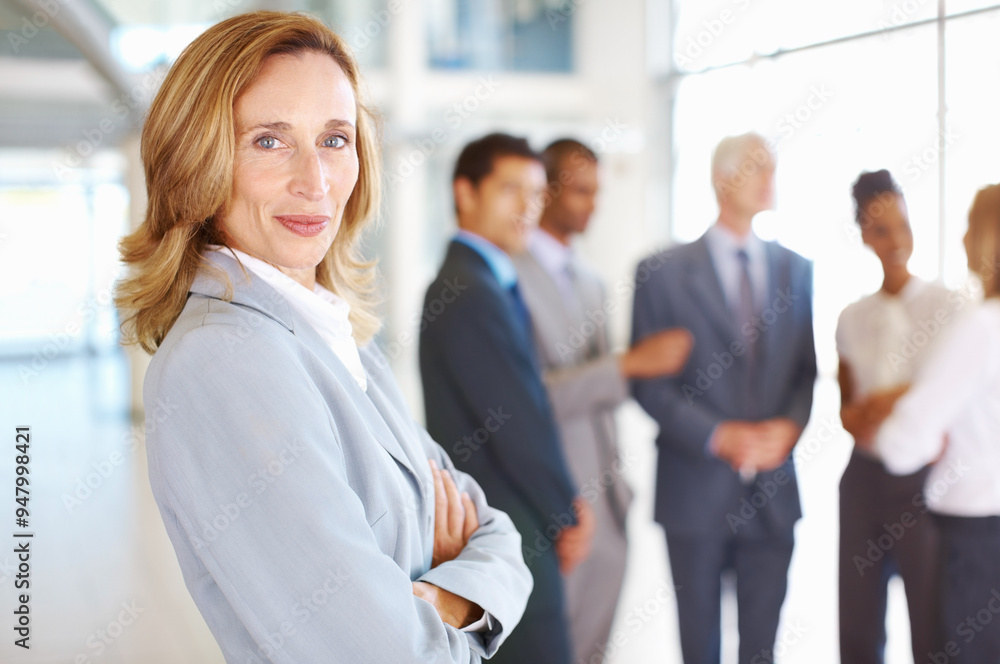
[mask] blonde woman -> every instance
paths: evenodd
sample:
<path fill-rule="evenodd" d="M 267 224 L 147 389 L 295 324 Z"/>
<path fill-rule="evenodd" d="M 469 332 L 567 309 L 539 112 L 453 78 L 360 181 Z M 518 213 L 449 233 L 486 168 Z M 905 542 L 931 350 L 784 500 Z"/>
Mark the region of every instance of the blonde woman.
<path fill-rule="evenodd" d="M 977 194 L 969 214 L 969 228 L 964 240 L 969 269 L 982 279 L 985 301 L 954 321 L 905 396 L 900 399 L 876 437 L 875 448 L 890 471 L 899 474 L 911 473 L 929 463 L 933 463 L 918 504 L 932 513 L 942 533 L 942 604 L 944 640 L 942 650 L 922 655 L 931 661 L 955 664 L 996 664 L 1000 659 L 1000 442 L 1000 273 L 1000 184 L 984 188 Z"/>
<path fill-rule="evenodd" d="M 132 271 L 117 295 L 130 339 L 154 354 L 144 385 L 144 401 L 161 405 L 167 416 L 146 424 L 151 486 L 190 592 L 229 662 L 475 662 L 494 653 L 521 617 L 531 586 L 518 535 L 506 515 L 488 506 L 476 482 L 455 470 L 448 457 L 412 419 L 372 337 L 379 326 L 370 297 L 374 267 L 358 258 L 359 236 L 378 208 L 379 166 L 372 113 L 359 98 L 359 71 L 343 40 L 319 22 L 304 15 L 261 12 L 231 18 L 209 29 L 189 46 L 173 66 L 149 112 L 141 141 L 149 201 L 146 222 L 122 243 L 122 256 Z"/>

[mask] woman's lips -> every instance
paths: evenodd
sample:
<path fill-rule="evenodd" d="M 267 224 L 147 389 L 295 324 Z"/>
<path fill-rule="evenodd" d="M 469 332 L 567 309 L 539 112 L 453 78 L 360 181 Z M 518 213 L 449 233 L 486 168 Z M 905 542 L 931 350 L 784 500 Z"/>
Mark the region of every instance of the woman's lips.
<path fill-rule="evenodd" d="M 298 215 L 283 215 L 274 217 L 281 224 L 292 232 L 303 237 L 313 237 L 319 234 L 329 225 L 330 217 L 326 216 Z"/>

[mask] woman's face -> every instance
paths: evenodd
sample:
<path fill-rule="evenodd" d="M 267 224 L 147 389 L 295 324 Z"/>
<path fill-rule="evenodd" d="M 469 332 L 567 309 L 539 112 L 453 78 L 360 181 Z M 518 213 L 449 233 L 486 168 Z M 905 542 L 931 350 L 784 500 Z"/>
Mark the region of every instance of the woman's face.
<path fill-rule="evenodd" d="M 230 245 L 267 262 L 311 289 L 315 282 L 315 269 L 332 245 L 341 224 L 344 209 L 358 179 L 359 167 L 356 140 L 356 100 L 351 84 L 340 67 L 329 55 L 308 51 L 293 55 L 274 55 L 266 60 L 257 79 L 236 101 L 234 111 L 236 146 L 232 192 L 219 221 Z"/>
<path fill-rule="evenodd" d="M 864 243 L 873 249 L 886 270 L 893 267 L 905 267 L 912 254 L 913 248 L 913 238 L 905 202 L 901 196 L 889 192 L 876 197 L 865 206 L 862 217 L 862 238 Z"/>

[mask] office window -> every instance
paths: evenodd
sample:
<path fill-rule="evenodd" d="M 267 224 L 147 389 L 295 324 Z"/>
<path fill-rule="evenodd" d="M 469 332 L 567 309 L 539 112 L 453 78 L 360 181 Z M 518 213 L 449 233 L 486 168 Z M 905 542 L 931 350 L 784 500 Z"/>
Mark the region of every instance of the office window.
<path fill-rule="evenodd" d="M 945 156 L 945 264 L 944 277 L 949 284 L 956 285 L 963 281 L 966 271 L 966 259 L 961 240 L 967 227 L 967 214 L 975 193 L 985 185 L 1000 182 L 1000 161 L 996 152 L 1000 144 L 1000 122 L 997 118 L 1000 107 L 1000 89 L 992 72 L 1000 71 L 1000 43 L 996 38 L 1000 25 L 1000 11 L 952 20 L 947 24 L 946 91 L 949 131 L 944 138 Z"/>
<path fill-rule="evenodd" d="M 0 260 L 3 264 L 5 277 L 0 284 L 4 315 L 0 319 L 0 354 L 39 355 L 45 359 L 74 352 L 100 352 L 117 348 L 118 320 L 112 302 L 114 283 L 120 272 L 116 243 L 125 230 L 128 211 L 128 194 L 121 181 L 122 164 L 117 153 L 105 153 L 61 180 L 50 167 L 56 159 L 51 152 L 40 150 L 0 151 L 0 236 Z"/>
<path fill-rule="evenodd" d="M 817 343 L 821 367 L 832 372 L 837 363 L 832 338 L 837 313 L 850 302 L 878 287 L 882 272 L 875 256 L 862 246 L 854 220 L 850 188 L 860 171 L 888 168 L 905 192 L 916 242 L 910 270 L 926 279 L 942 278 L 949 287 L 965 286 L 967 276 L 961 239 L 971 198 L 983 185 L 1000 180 L 1000 169 L 986 149 L 1000 140 L 1000 129 L 995 120 L 1000 93 L 986 76 L 1000 65 L 1000 49 L 994 38 L 1000 25 L 1000 7 L 945 20 L 945 71 L 946 111 L 943 128 L 939 123 L 938 30 L 936 3 L 895 2 L 849 11 L 844 6 L 822 21 L 790 20 L 788 29 L 777 25 L 780 15 L 797 16 L 804 10 L 784 0 L 714 3 L 710 6 L 684 0 L 675 3 L 678 19 L 674 53 L 678 79 L 674 100 L 671 235 L 678 241 L 695 240 L 711 223 L 717 210 L 709 181 L 710 152 L 723 136 L 755 130 L 770 140 L 778 156 L 776 211 L 761 214 L 754 224 L 758 232 L 816 260 L 815 287 L 817 302 Z M 699 27 L 721 33 L 694 62 L 682 63 L 687 33 Z M 720 25 L 704 22 L 722 7 L 732 13 L 744 5 L 742 20 Z M 979 9 L 983 3 L 947 2 L 947 13 Z M 801 48 L 777 57 L 749 57 L 783 48 Z M 815 40 L 836 42 L 810 46 L 804 43 L 808 35 Z M 887 30 L 878 20 L 905 28 Z"/>
<path fill-rule="evenodd" d="M 676 2 L 677 20 L 674 54 L 675 65 L 682 71 L 698 71 L 725 64 L 744 61 L 756 55 L 765 55 L 853 35 L 880 31 L 934 17 L 936 13 L 936 3 L 919 0 L 904 0 L 876 3 L 869 0 L 850 0 L 834 3 L 807 3 L 784 0 L 713 0 L 709 2 L 693 2 L 682 0 Z"/>
<path fill-rule="evenodd" d="M 432 0 L 428 8 L 429 17 L 428 34 L 430 65 L 435 68 L 452 69 L 477 69 L 546 72 L 568 72 L 573 69 L 572 46 L 572 27 L 579 0 Z"/>

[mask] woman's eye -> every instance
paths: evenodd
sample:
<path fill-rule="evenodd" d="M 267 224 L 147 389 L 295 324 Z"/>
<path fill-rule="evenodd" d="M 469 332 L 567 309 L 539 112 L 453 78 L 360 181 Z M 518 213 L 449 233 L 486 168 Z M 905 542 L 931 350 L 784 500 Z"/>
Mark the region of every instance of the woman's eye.
<path fill-rule="evenodd" d="M 346 144 L 346 140 L 340 136 L 330 136 L 325 139 L 323 144 L 325 147 L 338 148 L 342 147 Z"/>
<path fill-rule="evenodd" d="M 277 142 L 275 138 L 270 136 L 266 136 L 259 138 L 256 142 L 258 146 L 266 149 L 270 149 L 276 146 Z"/>

